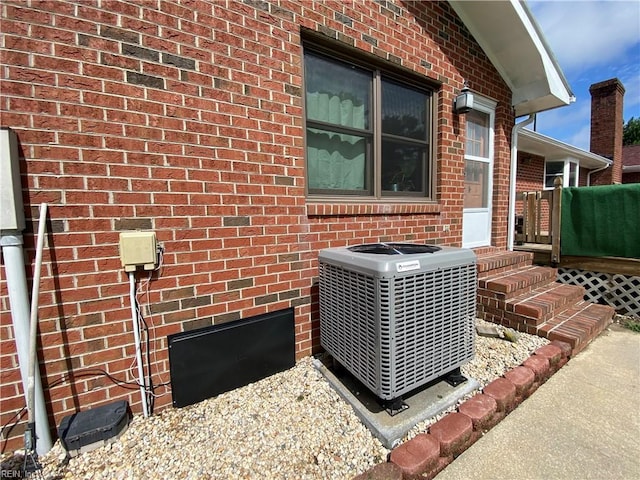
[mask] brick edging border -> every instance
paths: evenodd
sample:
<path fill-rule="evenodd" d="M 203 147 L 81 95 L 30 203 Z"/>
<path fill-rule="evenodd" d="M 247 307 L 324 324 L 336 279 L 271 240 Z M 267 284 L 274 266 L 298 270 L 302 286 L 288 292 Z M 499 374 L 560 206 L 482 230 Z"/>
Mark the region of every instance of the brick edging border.
<path fill-rule="evenodd" d="M 378 464 L 352 480 L 397 480 L 417 478 L 424 480 L 432 479 L 451 462 L 503 419 L 569 361 L 572 351 L 570 344 L 555 340 L 537 350 L 519 366 L 513 368 L 483 388 L 482 392 L 469 399 L 459 406 L 456 412 L 450 413 L 429 427 L 428 433 L 421 433 L 391 451 L 388 462 Z"/>

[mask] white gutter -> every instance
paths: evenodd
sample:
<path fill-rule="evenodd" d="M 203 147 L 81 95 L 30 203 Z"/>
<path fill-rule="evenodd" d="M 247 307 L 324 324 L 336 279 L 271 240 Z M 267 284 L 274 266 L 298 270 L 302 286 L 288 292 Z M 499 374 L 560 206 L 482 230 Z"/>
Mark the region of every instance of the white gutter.
<path fill-rule="evenodd" d="M 598 169 L 592 170 L 590 170 L 587 174 L 587 179 L 586 186 L 590 186 L 591 184 L 591 175 L 594 173 L 596 173 L 604 170 L 608 168 L 609 168 L 610 165 L 606 165 L 603 167 Z"/>
<path fill-rule="evenodd" d="M 515 125 L 512 130 L 511 147 L 511 157 L 509 189 L 508 223 L 508 237 L 507 250 L 513 251 L 515 231 L 515 213 L 516 191 L 517 166 L 518 140 L 518 134 L 521 129 L 530 124 L 535 120 L 535 113 L 529 115 L 529 117 L 523 121 Z"/>

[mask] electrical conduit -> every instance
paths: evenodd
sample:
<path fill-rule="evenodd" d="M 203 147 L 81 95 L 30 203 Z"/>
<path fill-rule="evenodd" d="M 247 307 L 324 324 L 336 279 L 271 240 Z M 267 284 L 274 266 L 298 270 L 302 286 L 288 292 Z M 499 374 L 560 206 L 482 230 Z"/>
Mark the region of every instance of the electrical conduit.
<path fill-rule="evenodd" d="M 28 421 L 27 440 L 25 443 L 28 450 L 34 451 L 37 447 L 37 439 L 36 426 L 37 420 L 35 416 L 35 376 L 38 363 L 37 352 L 37 340 L 38 318 L 39 296 L 41 271 L 47 212 L 47 204 L 43 202 L 40 206 L 40 216 L 39 220 L 35 264 L 33 279 L 32 290 L 30 314 L 29 363 L 27 389 L 27 401 Z"/>
<path fill-rule="evenodd" d="M 141 350 L 140 343 L 140 335 L 138 317 L 138 312 L 136 306 L 136 298 L 135 291 L 136 293 L 135 280 L 135 272 L 129 272 L 130 288 L 130 296 L 131 310 L 134 334 L 134 338 L 136 351 L 136 358 L 138 374 L 138 382 L 140 389 L 142 404 L 143 414 L 145 418 L 149 415 L 148 411 L 146 391 L 143 371 Z"/>

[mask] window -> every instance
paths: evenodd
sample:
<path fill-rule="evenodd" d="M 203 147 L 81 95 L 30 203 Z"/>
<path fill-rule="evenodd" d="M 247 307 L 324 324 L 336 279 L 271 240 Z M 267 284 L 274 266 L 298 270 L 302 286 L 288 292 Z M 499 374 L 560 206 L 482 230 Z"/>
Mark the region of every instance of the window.
<path fill-rule="evenodd" d="M 561 177 L 563 180 L 562 187 L 578 187 L 579 171 L 578 162 L 569 160 L 562 160 L 560 161 L 549 161 L 545 162 L 545 189 L 550 189 L 554 188 L 554 182 L 556 177 Z"/>
<path fill-rule="evenodd" d="M 321 196 L 349 195 L 374 198 L 389 197 L 427 198 L 431 196 L 433 172 L 431 166 L 430 124 L 431 92 L 412 83 L 399 80 L 381 69 L 332 57 L 307 49 L 304 56 L 306 128 L 307 181 L 309 194 Z"/>
<path fill-rule="evenodd" d="M 491 167 L 491 162 L 489 145 L 491 117 L 489 113 L 477 110 L 472 110 L 466 114 L 465 175 L 465 185 L 464 208 L 488 208 L 490 200 L 489 192 L 491 187 L 490 171 Z"/>

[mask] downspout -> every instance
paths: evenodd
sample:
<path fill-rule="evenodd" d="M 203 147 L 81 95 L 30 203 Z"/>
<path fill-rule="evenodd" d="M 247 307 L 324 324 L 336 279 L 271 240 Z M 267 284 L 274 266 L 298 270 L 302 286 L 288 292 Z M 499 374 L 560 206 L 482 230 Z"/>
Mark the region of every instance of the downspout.
<path fill-rule="evenodd" d="M 52 444 L 48 417 L 39 370 L 36 363 L 33 377 L 29 379 L 30 347 L 30 324 L 31 310 L 27 283 L 22 231 L 25 227 L 25 220 L 21 186 L 17 135 L 11 129 L 2 127 L 0 131 L 0 195 L 2 199 L 0 217 L 0 245 L 4 262 L 4 268 L 15 342 L 26 405 L 29 401 L 28 393 L 31 388 L 33 392 L 31 423 L 35 420 L 35 431 L 37 439 L 36 454 L 43 455 L 51 450 Z"/>
<path fill-rule="evenodd" d="M 509 187 L 510 185 L 509 195 L 508 218 L 508 238 L 507 247 L 509 251 L 513 251 L 515 231 L 515 213 L 516 191 L 518 140 L 518 134 L 521 129 L 535 121 L 536 117 L 535 113 L 529 115 L 529 117 L 523 121 L 515 125 L 512 130 L 511 147 L 511 155 L 510 176 Z"/>
<path fill-rule="evenodd" d="M 25 271 L 22 234 L 17 232 L 13 233 L 2 232 L 0 243 L 2 247 L 9 300 L 14 333 L 25 399 L 29 390 L 29 357 L 30 347 L 29 343 L 30 333 L 30 304 Z M 52 442 L 40 375 L 35 375 L 33 384 L 34 396 L 34 410 L 37 436 L 36 449 L 38 455 L 44 455 L 52 449 Z"/>
<path fill-rule="evenodd" d="M 598 169 L 592 170 L 590 170 L 587 174 L 587 185 L 585 186 L 591 186 L 591 176 L 594 172 L 595 173 L 608 169 L 610 165 L 609 164 L 602 167 Z"/>

